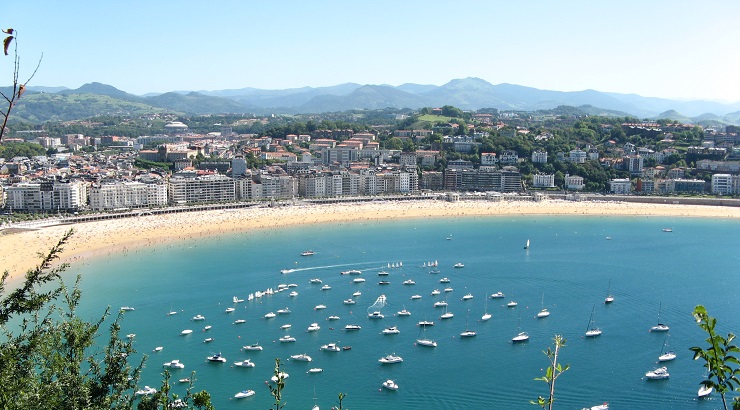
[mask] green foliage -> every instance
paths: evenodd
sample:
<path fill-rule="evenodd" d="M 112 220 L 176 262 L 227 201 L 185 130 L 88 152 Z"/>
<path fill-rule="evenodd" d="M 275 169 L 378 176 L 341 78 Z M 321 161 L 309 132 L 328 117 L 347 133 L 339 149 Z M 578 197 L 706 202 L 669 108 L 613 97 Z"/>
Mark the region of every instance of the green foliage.
<path fill-rule="evenodd" d="M 531 401 L 532 404 L 536 404 L 544 409 L 552 410 L 555 399 L 555 382 L 563 373 L 569 369 L 569 365 L 562 366 L 562 364 L 558 363 L 559 349 L 565 346 L 565 339 L 560 335 L 555 335 L 554 341 L 556 349 L 552 350 L 548 347 L 547 351 L 543 352 L 548 358 L 551 364 L 546 370 L 543 377 L 536 378 L 534 380 L 543 381 L 549 386 L 549 396 L 546 398 L 542 396 L 539 396 L 536 401 Z"/>
<path fill-rule="evenodd" d="M 711 387 L 720 394 L 725 409 L 727 409 L 726 394 L 732 391 L 736 391 L 740 385 L 740 361 L 736 355 L 740 352 L 740 348 L 732 344 L 735 337 L 734 333 L 729 333 L 724 337 L 716 333 L 715 329 L 717 322 L 716 318 L 709 315 L 705 307 L 698 304 L 694 309 L 693 314 L 700 328 L 706 332 L 709 337 L 705 340 L 708 345 L 706 349 L 699 347 L 691 347 L 690 349 L 694 354 L 694 360 L 701 359 L 705 362 L 704 366 L 707 370 L 708 378 L 700 383 L 705 386 Z M 737 409 L 740 405 L 739 398 L 735 396 L 733 407 Z"/>
<path fill-rule="evenodd" d="M 284 388 L 284 375 L 281 369 L 280 359 L 276 357 L 275 362 L 274 374 L 277 380 L 274 382 L 274 386 L 268 383 L 268 388 L 275 401 L 275 406 L 273 410 L 279 410 L 285 407 L 285 403 L 282 403 L 282 392 Z"/>
<path fill-rule="evenodd" d="M 158 168 L 162 169 L 166 171 L 170 170 L 172 168 L 172 164 L 168 163 L 156 162 L 143 159 L 139 158 L 135 158 L 134 165 L 139 168 L 146 169 Z"/>
<path fill-rule="evenodd" d="M 29 157 L 44 155 L 46 154 L 46 150 L 40 145 L 35 143 L 19 142 L 12 142 L 6 143 L 0 146 L 0 157 L 4 158 L 7 160 L 17 157 Z"/>
<path fill-rule="evenodd" d="M 343 401 L 346 396 L 346 394 L 340 392 L 338 395 L 338 405 L 332 407 L 332 410 L 343 410 Z"/>

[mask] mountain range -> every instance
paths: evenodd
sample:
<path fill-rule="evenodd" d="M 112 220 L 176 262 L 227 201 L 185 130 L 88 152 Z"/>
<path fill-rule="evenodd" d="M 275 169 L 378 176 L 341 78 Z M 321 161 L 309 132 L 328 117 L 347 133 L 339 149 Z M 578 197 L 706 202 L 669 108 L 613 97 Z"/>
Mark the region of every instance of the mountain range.
<path fill-rule="evenodd" d="M 58 120 L 70 120 L 102 115 L 132 115 L 148 112 L 174 111 L 185 114 L 252 113 L 258 114 L 281 113 L 285 114 L 336 112 L 367 109 L 439 107 L 449 105 L 465 110 L 492 108 L 503 110 L 528 111 L 551 110 L 560 106 L 582 107 L 585 114 L 629 116 L 654 119 L 665 118 L 705 125 L 740 124 L 740 103 L 723 103 L 703 100 L 683 101 L 589 90 L 570 92 L 544 90 L 512 84 L 493 85 L 479 78 L 454 79 L 441 86 L 414 84 L 409 83 L 398 86 L 348 83 L 327 87 L 307 87 L 277 90 L 247 88 L 212 91 L 176 91 L 160 94 L 134 95 L 100 83 L 88 83 L 77 89 L 58 87 L 30 87 L 14 111 L 14 118 L 35 123 Z"/>

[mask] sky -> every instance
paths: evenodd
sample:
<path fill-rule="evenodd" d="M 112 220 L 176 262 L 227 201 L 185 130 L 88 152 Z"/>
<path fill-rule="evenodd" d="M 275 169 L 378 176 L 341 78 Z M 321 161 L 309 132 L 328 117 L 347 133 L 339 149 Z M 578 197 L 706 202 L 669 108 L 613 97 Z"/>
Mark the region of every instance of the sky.
<path fill-rule="evenodd" d="M 605 1 L 541 0 L 506 1 L 502 0 L 390 0 L 287 1 L 227 0 L 127 0 L 25 0 L 0 3 L 0 27 L 16 29 L 21 82 L 25 82 L 42 59 L 29 85 L 77 88 L 86 83 L 100 82 L 137 95 L 187 90 L 217 90 L 246 88 L 275 89 L 330 86 L 344 83 L 400 85 L 406 83 L 442 85 L 456 78 L 477 77 L 494 84 L 508 83 L 548 90 L 565 91 L 595 90 L 683 100 L 740 101 L 740 25 L 740 1 L 636 0 Z M 0 85 L 9 85 L 12 80 L 13 58 L 0 56 Z"/>

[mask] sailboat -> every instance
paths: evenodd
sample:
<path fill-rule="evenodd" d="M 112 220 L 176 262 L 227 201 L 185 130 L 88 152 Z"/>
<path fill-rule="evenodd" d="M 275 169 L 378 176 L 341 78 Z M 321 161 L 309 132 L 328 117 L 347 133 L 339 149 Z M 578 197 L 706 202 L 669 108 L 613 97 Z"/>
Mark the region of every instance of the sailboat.
<path fill-rule="evenodd" d="M 314 398 L 313 396 L 314 402 L 314 407 L 313 405 L 312 410 L 320 410 L 320 408 L 316 402 L 317 398 L 316 395 L 316 390 L 314 386 Z"/>
<path fill-rule="evenodd" d="M 521 317 L 520 315 L 519 320 L 518 329 L 519 333 L 511 339 L 513 343 L 523 342 L 527 341 L 529 338 L 529 336 L 527 332 L 521 332 L 520 324 L 521 322 Z"/>
<path fill-rule="evenodd" d="M 544 318 L 549 316 L 550 314 L 550 312 L 545 308 L 544 307 L 544 292 L 542 296 L 541 307 L 541 311 L 537 313 L 537 318 Z"/>
<path fill-rule="evenodd" d="M 659 306 L 658 319 L 658 324 L 654 326 L 653 325 L 650 329 L 651 332 L 664 332 L 669 330 L 669 326 L 662 323 L 661 324 L 660 318 L 660 314 L 662 307 L 662 302 Z"/>
<path fill-rule="evenodd" d="M 605 304 L 609 304 L 613 302 L 614 301 L 614 297 L 613 296 L 610 292 L 610 280 L 609 283 L 607 291 L 607 295 L 604 301 Z"/>
<path fill-rule="evenodd" d="M 598 328 L 593 326 L 594 319 L 593 321 L 595 306 L 594 304 L 589 322 L 585 335 L 587 337 L 594 337 L 598 336 L 602 334 L 602 331 Z"/>
<path fill-rule="evenodd" d="M 473 337 L 477 335 L 478 334 L 474 331 L 469 329 L 468 327 L 468 323 L 467 316 L 466 317 L 466 330 L 460 333 L 460 336 L 465 338 L 469 337 Z M 468 311 L 468 317 L 469 315 L 469 309 Z"/>
<path fill-rule="evenodd" d="M 426 326 L 421 326 L 420 333 L 419 331 L 419 336 L 416 340 L 417 345 L 422 346 L 432 347 L 436 347 L 437 345 L 436 341 L 424 337 L 420 337 L 422 336 L 422 332 L 426 333 Z"/>
<path fill-rule="evenodd" d="M 661 353 L 658 359 L 659 362 L 662 362 L 674 360 L 676 358 L 676 354 L 672 351 L 665 351 L 665 348 L 667 343 L 667 339 L 668 335 L 665 336 L 664 342 L 661 349 Z"/>
<path fill-rule="evenodd" d="M 527 239 L 526 244 L 524 247 L 524 249 L 529 249 L 530 245 L 530 241 L 531 240 Z"/>
<path fill-rule="evenodd" d="M 481 321 L 485 321 L 489 320 L 492 316 L 491 314 L 487 312 L 487 302 L 488 298 L 485 298 L 485 304 L 484 313 L 481 318 Z"/>

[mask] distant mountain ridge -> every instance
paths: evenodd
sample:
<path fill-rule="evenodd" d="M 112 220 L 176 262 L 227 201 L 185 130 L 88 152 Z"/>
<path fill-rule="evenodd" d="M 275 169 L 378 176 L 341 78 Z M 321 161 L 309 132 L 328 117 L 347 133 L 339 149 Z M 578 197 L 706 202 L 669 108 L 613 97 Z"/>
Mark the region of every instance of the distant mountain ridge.
<path fill-rule="evenodd" d="M 67 120 L 77 118 L 65 118 L 65 112 L 73 112 L 78 115 L 88 112 L 88 117 L 113 112 L 137 114 L 148 106 L 158 111 L 165 110 L 188 114 L 247 113 L 265 114 L 272 113 L 311 113 L 338 112 L 356 109 L 409 108 L 435 107 L 450 105 L 466 110 L 475 110 L 483 108 L 524 111 L 550 110 L 562 106 L 589 106 L 591 111 L 634 116 L 640 118 L 668 118 L 696 123 L 737 124 L 740 119 L 740 103 L 725 104 L 711 101 L 681 101 L 627 94 L 611 93 L 589 90 L 570 92 L 544 90 L 506 83 L 495 85 L 478 78 L 454 79 L 441 86 L 406 83 L 399 86 L 346 83 L 328 87 L 307 87 L 278 90 L 247 88 L 210 91 L 180 91 L 139 96 L 119 90 L 112 86 L 93 82 L 74 90 L 61 87 L 29 87 L 30 92 L 22 99 L 16 110 L 16 117 L 30 122 L 40 122 L 54 119 Z M 89 100 L 85 109 L 56 109 L 49 104 L 81 104 L 80 95 L 96 95 L 109 97 L 104 107 L 98 107 Z M 50 113 L 44 115 L 44 109 L 33 105 L 43 105 Z M 24 112 L 33 112 L 32 116 L 24 116 Z M 58 98 L 49 98 L 50 93 Z"/>

